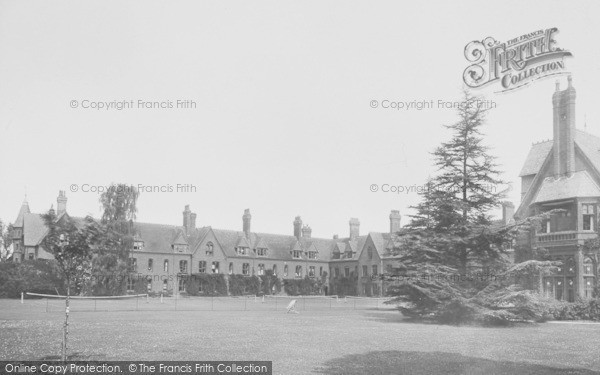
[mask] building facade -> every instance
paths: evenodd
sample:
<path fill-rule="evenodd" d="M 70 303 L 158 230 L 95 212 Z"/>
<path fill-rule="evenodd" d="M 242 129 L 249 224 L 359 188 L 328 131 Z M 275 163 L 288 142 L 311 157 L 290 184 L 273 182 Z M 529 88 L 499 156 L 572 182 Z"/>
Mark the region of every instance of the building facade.
<path fill-rule="evenodd" d="M 545 248 L 553 260 L 561 261 L 562 265 L 556 273 L 541 279 L 541 289 L 546 295 L 560 300 L 573 301 L 577 298 L 591 298 L 597 275 L 598 255 L 597 250 L 585 250 L 584 241 L 597 237 L 598 205 L 600 201 L 600 138 L 575 128 L 576 91 L 569 76 L 567 89 L 561 91 L 558 81 L 552 98 L 553 118 L 553 140 L 533 144 L 520 174 L 521 180 L 521 203 L 515 215 L 516 218 L 524 218 L 558 209 L 527 238 L 521 239 L 519 246 L 528 251 L 534 248 Z"/>
<path fill-rule="evenodd" d="M 333 236 L 329 239 L 312 237 L 312 228 L 304 224 L 299 215 L 291 223 L 289 235 L 252 232 L 252 215 L 249 209 L 244 210 L 240 230 L 229 230 L 196 225 L 197 215 L 186 205 L 182 214 L 182 226 L 147 223 L 135 223 L 135 237 L 130 259 L 130 266 L 137 279 L 142 278 L 147 281 L 148 292 L 186 292 L 182 278 L 200 274 L 213 274 L 259 276 L 270 270 L 280 279 L 301 279 L 307 277 L 324 281 L 323 294 L 354 294 L 372 296 L 382 295 L 386 287 L 379 276 L 386 268 L 396 267 L 391 251 L 394 245 L 393 239 L 400 228 L 401 215 L 395 210 L 390 213 L 390 232 L 370 232 L 365 235 L 360 235 L 360 221 L 355 218 L 350 219 L 348 237 Z M 25 200 L 13 225 L 14 252 L 11 259 L 17 262 L 38 259 L 52 259 L 52 254 L 43 249 L 42 241 L 47 231 L 41 215 L 30 211 L 29 204 Z M 60 191 L 57 200 L 57 218 L 67 215 L 67 198 L 64 191 Z M 351 290 L 342 290 L 334 281 L 344 279 L 353 283 Z"/>

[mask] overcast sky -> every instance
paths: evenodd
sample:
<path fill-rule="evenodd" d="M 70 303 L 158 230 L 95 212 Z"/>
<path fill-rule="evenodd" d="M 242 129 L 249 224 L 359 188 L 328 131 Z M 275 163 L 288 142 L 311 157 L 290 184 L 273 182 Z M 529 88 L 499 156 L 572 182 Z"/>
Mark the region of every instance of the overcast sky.
<path fill-rule="evenodd" d="M 0 1 L 0 219 L 13 222 L 26 193 L 32 211 L 45 212 L 56 200 L 58 190 L 66 190 L 70 215 L 101 215 L 98 194 L 81 190 L 117 182 L 148 186 L 172 186 L 173 192 L 142 193 L 138 205 L 138 221 L 180 225 L 185 203 L 198 215 L 197 225 L 241 230 L 243 209 L 251 208 L 253 231 L 292 234 L 294 216 L 300 215 L 316 237 L 347 236 L 349 217 L 359 217 L 362 232 L 389 230 L 388 212 L 398 208 L 403 216 L 419 200 L 418 194 L 371 192 L 370 185 L 422 185 L 433 170 L 430 152 L 449 135 L 441 126 L 456 121 L 456 113 L 449 109 L 397 110 L 371 107 L 371 101 L 452 101 L 460 100 L 463 70 L 469 65 L 463 54 L 465 44 L 491 36 L 503 42 L 540 29 L 558 27 L 557 45 L 574 53 L 566 62 L 577 91 L 577 126 L 600 136 L 600 51 L 596 39 L 600 34 L 600 1 L 463 1 L 459 2 L 335 1 L 60 1 Z M 555 78 L 550 78 L 513 92 L 497 94 L 498 86 L 475 91 L 496 103 L 485 126 L 486 139 L 514 188 L 509 197 L 518 207 L 520 185 L 518 175 L 532 142 L 552 138 L 552 96 Z M 139 100 L 164 102 L 195 101 L 196 108 L 137 109 Z M 95 102 L 134 101 L 134 108 L 119 110 L 81 108 Z M 176 192 L 177 185 L 194 184 L 196 192 Z"/>

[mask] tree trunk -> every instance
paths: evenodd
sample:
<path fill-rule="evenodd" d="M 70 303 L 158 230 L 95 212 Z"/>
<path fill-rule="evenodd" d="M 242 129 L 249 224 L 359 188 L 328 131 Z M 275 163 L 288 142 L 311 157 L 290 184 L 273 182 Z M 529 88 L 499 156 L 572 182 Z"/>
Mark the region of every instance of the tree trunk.
<path fill-rule="evenodd" d="M 63 334 L 62 357 L 62 361 L 65 362 L 67 361 L 67 350 L 68 328 L 69 309 L 70 295 L 70 285 L 67 285 L 67 293 L 65 301 L 65 319 L 63 327 Z"/>

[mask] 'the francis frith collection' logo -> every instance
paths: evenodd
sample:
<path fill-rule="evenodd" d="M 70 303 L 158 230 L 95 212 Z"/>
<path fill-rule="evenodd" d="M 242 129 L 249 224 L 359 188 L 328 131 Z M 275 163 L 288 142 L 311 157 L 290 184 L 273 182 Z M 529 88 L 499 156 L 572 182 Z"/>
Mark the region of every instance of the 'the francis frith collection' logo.
<path fill-rule="evenodd" d="M 568 73 L 565 69 L 564 58 L 572 56 L 571 52 L 557 47 L 554 35 L 558 31 L 557 27 L 544 30 L 538 30 L 502 43 L 489 36 L 481 41 L 473 41 L 466 46 L 464 52 L 466 59 L 473 64 L 466 68 L 463 74 L 463 79 L 467 86 L 477 88 L 497 82 L 503 87 L 499 92 L 512 90 L 528 84 L 536 80 L 554 75 Z"/>

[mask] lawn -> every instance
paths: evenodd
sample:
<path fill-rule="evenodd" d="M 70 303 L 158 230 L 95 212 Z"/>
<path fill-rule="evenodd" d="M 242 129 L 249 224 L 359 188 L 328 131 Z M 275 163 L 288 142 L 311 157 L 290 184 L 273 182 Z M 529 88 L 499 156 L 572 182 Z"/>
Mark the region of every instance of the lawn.
<path fill-rule="evenodd" d="M 273 304 L 238 300 L 227 310 L 225 305 L 204 300 L 204 308 L 196 310 L 181 300 L 176 311 L 171 301 L 161 305 L 163 310 L 152 309 L 155 305 L 129 302 L 128 311 L 116 311 L 115 305 L 106 304 L 95 308 L 113 311 L 93 311 L 93 305 L 77 305 L 71 316 L 70 342 L 71 354 L 79 360 L 271 360 L 275 374 L 515 374 L 596 374 L 600 369 L 600 324 L 545 324 L 508 328 L 460 327 L 406 323 L 397 311 L 381 310 L 360 305 L 355 309 L 353 302 L 309 305 L 298 314 L 286 314 L 281 304 L 277 309 Z M 17 300 L 0 300 L 0 360 L 43 359 L 58 355 L 60 351 L 61 325 L 63 316 L 58 310 L 59 305 L 51 305 L 47 314 L 45 301 L 27 301 L 23 305 Z"/>

